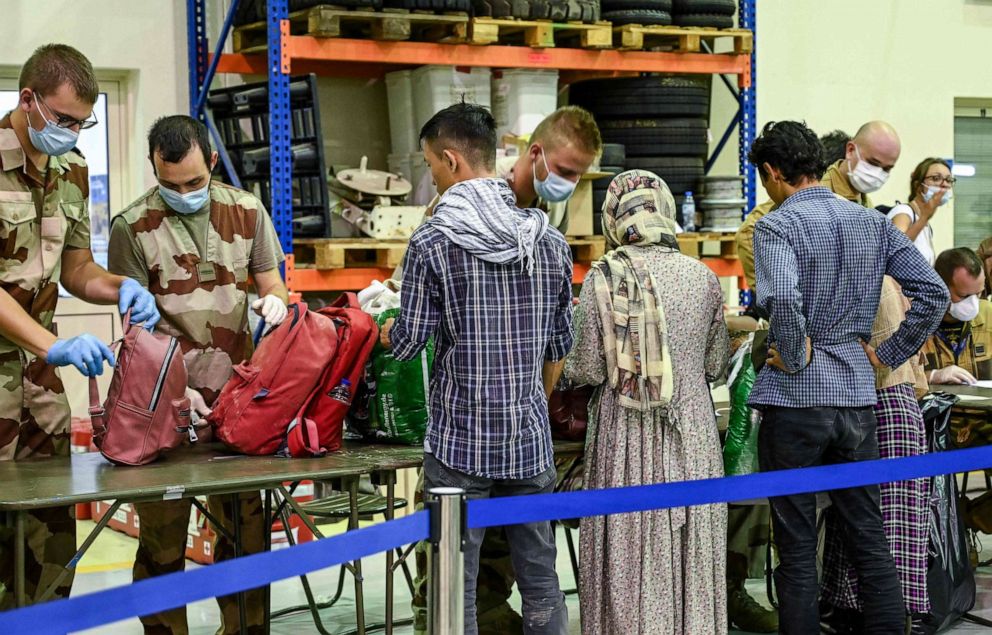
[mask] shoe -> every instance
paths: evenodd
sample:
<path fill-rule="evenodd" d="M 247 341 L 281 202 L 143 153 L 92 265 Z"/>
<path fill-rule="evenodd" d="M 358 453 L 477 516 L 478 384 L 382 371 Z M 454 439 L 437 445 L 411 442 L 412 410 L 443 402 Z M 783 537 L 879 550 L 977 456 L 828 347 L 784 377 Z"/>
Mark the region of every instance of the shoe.
<path fill-rule="evenodd" d="M 861 613 L 856 610 L 837 607 L 822 601 L 820 607 L 820 622 L 822 635 L 857 635 L 862 633 L 863 617 Z"/>
<path fill-rule="evenodd" d="M 478 628 L 479 635 L 507 635 L 523 633 L 523 622 L 522 617 L 507 604 L 503 604 L 487 611 L 477 616 Z"/>
<path fill-rule="evenodd" d="M 779 623 L 777 610 L 764 608 L 742 588 L 728 590 L 728 615 L 731 623 L 741 630 L 756 633 L 774 633 L 778 631 Z"/>

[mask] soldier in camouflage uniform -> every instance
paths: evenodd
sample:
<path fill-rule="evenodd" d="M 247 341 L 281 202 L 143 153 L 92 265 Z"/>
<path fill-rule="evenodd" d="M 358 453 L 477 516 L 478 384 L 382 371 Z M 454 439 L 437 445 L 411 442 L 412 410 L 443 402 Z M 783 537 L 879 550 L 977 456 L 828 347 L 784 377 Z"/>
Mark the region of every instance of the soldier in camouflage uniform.
<path fill-rule="evenodd" d="M 87 376 L 102 374 L 104 361 L 113 364 L 113 356 L 105 344 L 88 334 L 65 340 L 55 338 L 53 321 L 60 282 L 76 297 L 98 304 L 119 303 L 153 325 L 157 318 L 153 298 L 134 281 L 110 274 L 92 262 L 88 208 L 89 183 L 86 162 L 74 147 L 80 129 L 92 126 L 92 109 L 99 92 L 90 63 L 81 53 L 65 45 L 45 45 L 33 53 L 20 72 L 18 107 L 0 120 L 0 460 L 69 455 L 70 411 L 57 366 L 74 365 Z M 27 515 L 25 600 L 36 602 L 67 565 L 77 549 L 73 507 L 60 507 L 35 511 Z M 0 611 L 14 606 L 14 532 L 5 527 L 0 534 Z M 71 570 L 55 591 L 55 598 L 68 596 L 72 580 Z"/>
<path fill-rule="evenodd" d="M 209 179 L 218 155 L 210 150 L 206 126 L 187 116 L 172 116 L 158 120 L 149 134 L 150 158 L 160 185 L 148 191 L 113 221 L 108 262 L 111 270 L 143 281 L 155 297 L 163 315 L 159 330 L 179 339 L 189 374 L 188 394 L 197 413 L 205 416 L 230 375 L 233 366 L 250 357 L 253 343 L 247 318 L 249 273 L 261 298 L 251 305 L 270 324 L 278 324 L 286 315 L 287 292 L 277 268 L 284 259 L 272 222 L 260 201 L 249 193 Z M 136 504 L 141 524 L 134 574 L 135 580 L 182 570 L 192 500 L 180 500 Z M 233 535 L 235 504 L 240 504 L 242 546 L 245 554 L 262 551 L 266 529 L 260 494 L 256 491 L 235 496 L 209 497 L 210 509 Z M 146 633 L 188 633 L 185 608 L 142 617 Z M 263 588 L 246 593 L 247 632 L 262 634 L 266 609 Z M 219 597 L 223 633 L 237 633 L 240 623 L 237 596 Z M 216 562 L 234 557 L 234 545 L 218 530 L 214 553 Z"/>

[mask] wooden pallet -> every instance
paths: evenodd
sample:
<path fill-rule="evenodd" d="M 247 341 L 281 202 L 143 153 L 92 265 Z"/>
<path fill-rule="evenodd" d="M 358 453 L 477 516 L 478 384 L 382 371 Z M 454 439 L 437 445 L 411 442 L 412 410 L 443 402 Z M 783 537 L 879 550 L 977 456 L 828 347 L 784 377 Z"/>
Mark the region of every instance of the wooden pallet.
<path fill-rule="evenodd" d="M 467 39 L 469 19 L 468 14 L 456 12 L 441 14 L 400 9 L 385 9 L 381 11 L 353 10 L 332 5 L 319 5 L 289 14 L 290 34 L 332 38 L 339 37 L 351 37 L 395 41 L 412 40 L 449 43 L 464 43 Z M 267 22 L 258 22 L 236 28 L 233 33 L 233 48 L 235 52 L 242 53 L 265 50 L 267 35 Z"/>
<path fill-rule="evenodd" d="M 575 22 L 557 23 L 542 20 L 534 21 L 517 20 L 508 18 L 493 18 L 477 17 L 471 19 L 467 36 L 467 42 L 476 45 L 505 44 L 510 45 L 523 45 L 535 48 L 550 48 L 568 46 L 589 49 L 608 49 L 613 47 L 612 25 L 608 22 L 588 23 Z"/>
<path fill-rule="evenodd" d="M 350 238 L 346 239 L 294 239 L 294 254 L 297 268 L 330 269 L 340 269 L 348 267 L 370 267 L 395 268 L 400 265 L 406 251 L 407 242 L 399 240 L 389 241 L 375 239 Z"/>
<path fill-rule="evenodd" d="M 720 29 L 696 27 L 623 25 L 614 28 L 615 47 L 624 50 L 641 50 L 659 48 L 667 48 L 676 52 L 697 53 L 702 51 L 702 42 L 707 42 L 711 48 L 715 39 L 732 38 L 735 54 L 750 54 L 753 49 L 753 32 L 745 29 Z"/>
<path fill-rule="evenodd" d="M 592 262 L 597 260 L 603 256 L 605 252 L 605 238 L 602 236 L 592 236 L 588 237 L 565 237 L 572 249 L 573 261 L 578 262 Z"/>
<path fill-rule="evenodd" d="M 719 246 L 719 253 L 711 255 L 723 258 L 737 258 L 736 233 L 696 232 L 680 234 L 677 236 L 681 253 L 694 258 L 700 258 L 711 254 L 704 253 L 704 244 L 716 242 Z"/>

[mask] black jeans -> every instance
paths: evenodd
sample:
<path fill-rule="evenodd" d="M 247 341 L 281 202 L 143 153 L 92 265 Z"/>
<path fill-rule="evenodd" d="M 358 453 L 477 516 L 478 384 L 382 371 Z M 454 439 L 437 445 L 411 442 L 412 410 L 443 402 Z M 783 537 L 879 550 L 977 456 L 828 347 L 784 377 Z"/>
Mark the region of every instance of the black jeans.
<path fill-rule="evenodd" d="M 809 408 L 803 409 L 768 407 L 764 412 L 759 434 L 759 460 L 762 471 L 766 471 L 870 460 L 879 457 L 874 411 L 870 408 Z M 865 618 L 865 632 L 876 635 L 905 633 L 905 612 L 899 579 L 884 532 L 879 503 L 879 487 L 873 486 L 830 491 L 829 495 L 841 521 L 841 532 L 857 574 Z M 773 528 L 780 559 L 774 575 L 780 602 L 780 632 L 806 635 L 819 632 L 816 511 L 816 496 L 811 494 L 771 498 Z"/>
<path fill-rule="evenodd" d="M 549 521 L 525 524 L 509 525 L 505 527 L 513 569 L 522 601 L 522 613 L 525 635 L 568 635 L 568 612 L 555 568 L 556 560 L 555 539 Z M 424 455 L 425 492 L 435 487 L 455 487 L 464 489 L 469 499 L 547 493 L 552 492 L 556 481 L 557 472 L 554 466 L 533 478 L 514 480 L 500 480 L 471 475 L 448 467 L 429 454 Z M 481 546 L 486 529 L 468 529 L 464 547 L 465 635 L 478 634 L 476 595 Z"/>

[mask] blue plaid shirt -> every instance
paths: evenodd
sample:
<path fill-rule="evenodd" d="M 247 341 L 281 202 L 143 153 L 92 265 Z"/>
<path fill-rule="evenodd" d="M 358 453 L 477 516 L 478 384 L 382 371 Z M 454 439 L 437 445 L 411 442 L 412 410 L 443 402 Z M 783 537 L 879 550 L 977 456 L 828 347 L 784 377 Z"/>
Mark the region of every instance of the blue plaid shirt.
<path fill-rule="evenodd" d="M 883 275 L 889 274 L 898 282 L 913 304 L 900 328 L 876 349 L 878 357 L 886 365 L 895 368 L 917 353 L 929 335 L 935 331 L 947 309 L 950 295 L 940 278 L 910 241 L 881 214 L 841 198 L 824 187 L 812 187 L 793 194 L 773 213 L 762 218 L 756 225 L 754 237 L 757 306 L 770 316 L 769 344 L 775 343 L 790 374 L 765 365 L 757 377 L 749 401 L 752 406 L 811 407 L 864 407 L 876 404 L 875 373 L 859 341 L 869 341 L 879 302 Z M 805 337 L 811 337 L 813 353 L 808 367 L 805 360 Z"/>
<path fill-rule="evenodd" d="M 404 262 L 400 313 L 389 334 L 395 355 L 398 360 L 413 359 L 432 335 L 436 335 L 436 350 L 429 397 L 430 417 L 424 446 L 445 466 L 473 475 L 496 479 L 521 479 L 533 477 L 549 469 L 553 463 L 553 450 L 542 373 L 543 361 L 561 361 L 572 347 L 572 263 L 570 250 L 562 235 L 551 227 L 536 245 L 533 274 L 527 275 L 520 263 L 496 264 L 478 259 L 448 239 L 428 221 L 412 235 Z"/>

